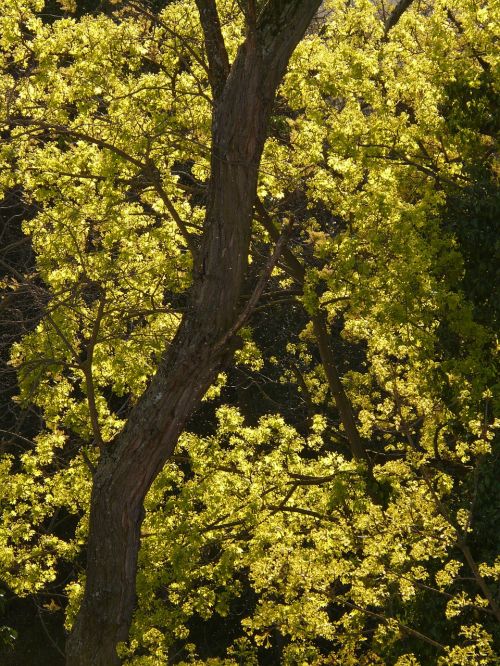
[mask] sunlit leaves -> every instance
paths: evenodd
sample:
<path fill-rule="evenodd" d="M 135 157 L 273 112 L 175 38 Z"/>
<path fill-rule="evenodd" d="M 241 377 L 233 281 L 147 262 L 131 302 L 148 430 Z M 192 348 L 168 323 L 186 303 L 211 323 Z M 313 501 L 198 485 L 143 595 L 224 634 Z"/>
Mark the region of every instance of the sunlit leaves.
<path fill-rule="evenodd" d="M 325 19 L 298 46 L 276 101 L 259 177 L 258 192 L 274 223 L 295 222 L 291 250 L 305 270 L 300 296 L 283 260 L 270 283 L 285 303 L 293 299 L 303 318 L 279 350 L 263 347 L 257 330 L 243 329 L 235 363 L 256 381 L 271 368 L 278 384 L 301 398 L 309 414 L 301 421 L 285 403 L 269 414 L 269 402 L 251 418 L 228 401 L 232 387 L 224 373 L 204 397 L 218 408 L 206 435 L 184 432 L 176 455 L 161 473 L 147 497 L 135 622 L 123 654 L 129 664 L 164 664 L 179 649 L 188 664 L 256 664 L 265 650 L 279 649 L 282 664 L 488 664 L 493 657 L 488 621 L 491 614 L 481 581 L 493 586 L 499 567 L 490 559 L 471 571 L 462 546 L 474 531 L 478 478 L 493 441 L 494 358 L 492 330 L 477 322 L 461 283 L 465 271 L 460 245 L 445 217 L 447 199 L 470 182 L 466 163 L 490 164 L 494 150 L 488 103 L 496 69 L 494 5 L 457 1 L 414 4 L 385 38 L 382 5 L 362 0 L 354 4 L 331 0 L 324 5 Z M 18 458 L 6 456 L 1 463 L 2 509 L 0 560 L 4 580 L 17 595 L 37 592 L 55 579 L 60 560 L 75 559 L 85 544 L 88 506 L 97 446 L 111 446 L 182 320 L 204 211 L 204 187 L 210 171 L 211 96 L 200 28 L 192 1 L 169 3 L 156 18 L 146 9 L 124 7 L 113 14 L 41 22 L 41 3 L 4 1 L 0 23 L 0 190 L 17 187 L 34 212 L 23 224 L 36 256 L 36 280 L 30 285 L 43 317 L 10 352 L 20 383 L 19 401 L 37 406 L 45 426 Z M 351 461 L 346 434 L 328 385 L 310 319 L 319 309 L 325 314 L 345 388 L 373 466 Z M 215 618 L 231 620 L 235 636 L 214 660 L 199 657 L 195 625 Z M 222 28 L 232 60 L 243 37 L 243 16 L 236 2 L 220 2 Z M 84 580 L 76 575 L 67 587 L 69 628 L 81 597 Z M 252 268 L 270 236 L 255 224 Z M 269 316 L 270 336 L 285 325 Z"/>

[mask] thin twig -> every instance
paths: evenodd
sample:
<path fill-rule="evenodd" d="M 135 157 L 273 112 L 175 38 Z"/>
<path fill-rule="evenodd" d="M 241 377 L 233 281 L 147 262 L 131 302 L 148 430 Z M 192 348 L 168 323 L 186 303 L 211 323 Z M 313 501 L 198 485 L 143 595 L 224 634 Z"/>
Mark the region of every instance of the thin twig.
<path fill-rule="evenodd" d="M 245 324 L 253 312 L 261 296 L 275 266 L 281 254 L 286 241 L 290 236 L 292 229 L 291 221 L 284 229 L 277 241 L 274 249 L 267 262 L 263 272 L 245 306 L 235 322 L 216 344 L 214 348 L 215 351 L 225 347 L 228 342 Z"/>
<path fill-rule="evenodd" d="M 381 614 L 362 607 L 354 603 L 343 600 L 339 600 L 339 603 L 381 620 L 385 624 L 389 624 L 391 620 L 404 632 L 414 636 L 440 650 L 444 652 L 445 646 L 416 630 L 400 622 L 394 618 L 387 618 Z"/>

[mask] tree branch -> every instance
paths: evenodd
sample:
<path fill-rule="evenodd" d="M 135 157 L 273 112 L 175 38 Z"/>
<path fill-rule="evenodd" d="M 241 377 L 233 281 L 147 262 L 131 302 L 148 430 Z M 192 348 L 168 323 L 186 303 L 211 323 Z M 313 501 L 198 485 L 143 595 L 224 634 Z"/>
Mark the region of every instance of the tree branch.
<path fill-rule="evenodd" d="M 365 447 L 361 439 L 354 417 L 352 406 L 344 390 L 335 362 L 323 314 L 318 312 L 313 319 L 313 329 L 320 353 L 321 361 L 324 368 L 330 390 L 339 411 L 340 418 L 346 432 L 352 454 L 357 460 L 366 460 L 369 464 L 369 458 Z M 299 284 L 304 285 L 305 271 L 303 266 L 290 249 L 285 248 L 283 255 L 290 273 Z M 261 201 L 257 198 L 255 208 L 259 220 L 273 239 L 279 238 L 279 233 Z"/>
<path fill-rule="evenodd" d="M 266 505 L 265 509 L 266 508 L 274 513 L 279 512 L 284 512 L 295 513 L 330 522 L 335 522 L 334 518 L 331 517 L 312 510 L 306 509 L 299 507 L 295 507 L 285 506 L 281 505 Z"/>
<path fill-rule="evenodd" d="M 90 338 L 86 348 L 87 359 L 81 365 L 85 378 L 87 399 L 91 424 L 95 443 L 100 448 L 104 446 L 100 427 L 98 410 L 96 400 L 94 379 L 92 369 L 95 346 L 97 342 L 100 326 L 103 318 L 106 299 L 104 293 L 100 299 Z"/>
<path fill-rule="evenodd" d="M 59 135 L 65 135 L 72 138 L 81 140 L 104 149 L 107 149 L 143 170 L 147 166 L 144 162 L 132 156 L 128 153 L 103 139 L 97 138 L 80 131 L 71 129 L 67 126 L 49 123 L 44 121 L 25 117 L 18 117 L 16 118 L 10 118 L 1 122 L 11 126 L 28 127 L 33 127 L 43 129 L 54 132 Z"/>
<path fill-rule="evenodd" d="M 340 417 L 342 423 L 345 429 L 353 456 L 358 460 L 364 460 L 370 463 L 366 449 L 361 439 L 355 420 L 351 403 L 346 394 L 336 366 L 323 313 L 319 312 L 313 317 L 313 327 L 314 333 L 318 346 L 322 363 L 327 379 L 330 391 L 335 401 Z"/>
<path fill-rule="evenodd" d="M 444 646 L 431 638 L 412 628 L 400 622 L 394 618 L 387 618 L 380 613 L 375 612 L 362 607 L 354 603 L 341 600 L 340 603 L 365 614 L 380 620 L 385 624 L 389 624 L 391 620 L 404 632 L 417 638 L 442 651 L 446 650 Z"/>
<path fill-rule="evenodd" d="M 267 73 L 262 91 L 264 96 L 268 94 L 266 90 L 272 90 L 273 94 L 286 69 L 290 55 L 293 49 L 303 36 L 317 10 L 321 4 L 321 0 L 269 0 L 262 10 L 257 20 L 256 38 L 262 56 L 264 69 Z"/>
<path fill-rule="evenodd" d="M 144 161 L 134 157 L 122 149 L 112 144 L 107 141 L 76 130 L 73 130 L 63 125 L 51 124 L 39 120 L 27 118 L 16 118 L 7 120 L 10 124 L 36 127 L 81 140 L 98 147 L 112 152 L 140 169 L 142 174 L 146 174 L 153 186 L 165 205 L 172 218 L 177 225 L 191 252 L 194 254 L 196 250 L 192 237 L 187 228 L 184 222 L 177 212 L 164 189 L 156 171 L 155 166 L 149 158 Z M 75 173 L 75 178 L 90 177 Z M 64 175 L 72 176 L 73 174 L 68 173 Z"/>
<path fill-rule="evenodd" d="M 216 345 L 216 350 L 225 346 L 232 337 L 242 328 L 253 312 L 260 298 L 283 249 L 283 247 L 291 232 L 292 228 L 291 222 L 283 231 L 277 241 L 274 250 L 268 259 L 264 270 L 246 304 L 242 311 L 232 326 Z"/>
<path fill-rule="evenodd" d="M 413 0 L 400 0 L 388 17 L 385 23 L 384 38 L 387 38 L 388 34 L 392 28 L 396 26 L 404 12 L 411 6 Z"/>
<path fill-rule="evenodd" d="M 215 0 L 196 0 L 196 4 L 199 12 L 201 25 L 203 30 L 205 45 L 209 66 L 208 75 L 214 99 L 216 102 L 222 94 L 230 68 L 229 59 L 222 34 L 220 22 Z"/>

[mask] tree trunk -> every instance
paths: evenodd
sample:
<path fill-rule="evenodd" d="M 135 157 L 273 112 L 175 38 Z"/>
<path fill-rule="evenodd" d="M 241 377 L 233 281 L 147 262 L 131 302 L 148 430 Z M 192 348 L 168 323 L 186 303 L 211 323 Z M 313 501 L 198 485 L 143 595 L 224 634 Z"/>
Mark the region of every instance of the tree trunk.
<path fill-rule="evenodd" d="M 266 134 L 266 128 L 274 97 L 290 56 L 320 4 L 320 0 L 270 0 L 253 26 L 249 24 L 247 36 L 227 76 L 223 67 L 213 65 L 224 46 L 218 27 L 214 22 L 214 0 L 198 0 L 198 5 L 212 10 L 200 13 L 205 36 L 210 35 L 211 42 L 207 46 L 215 103 L 213 117 L 211 175 L 204 231 L 188 308 L 177 334 L 166 352 L 150 385 L 132 412 L 123 433 L 103 452 L 96 471 L 92 492 L 87 557 L 87 575 L 84 598 L 67 645 L 67 666 L 114 666 L 120 663 L 115 644 L 127 640 L 135 601 L 135 583 L 144 498 L 152 483 L 173 451 L 180 433 L 218 372 L 231 357 L 235 347 L 234 338 L 221 345 L 237 316 L 243 281 L 247 267 L 253 204 L 255 200 L 258 170 Z"/>

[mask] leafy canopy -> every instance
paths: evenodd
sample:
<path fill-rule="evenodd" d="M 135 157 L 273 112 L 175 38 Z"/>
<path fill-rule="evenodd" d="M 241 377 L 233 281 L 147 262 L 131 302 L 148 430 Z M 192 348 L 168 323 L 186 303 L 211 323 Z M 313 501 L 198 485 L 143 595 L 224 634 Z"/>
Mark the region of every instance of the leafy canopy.
<path fill-rule="evenodd" d="M 257 276 L 274 231 L 293 221 L 290 248 L 303 273 L 299 279 L 284 254 L 232 367 L 207 394 L 205 406 L 147 496 L 135 619 L 123 656 L 129 665 L 242 663 L 447 665 L 495 663 L 493 642 L 499 619 L 495 596 L 500 565 L 483 509 L 495 496 L 493 436 L 495 383 L 493 309 L 487 296 L 480 301 L 466 214 L 476 200 L 495 197 L 495 89 L 498 63 L 494 1 L 437 0 L 412 6 L 389 32 L 383 3 L 328 0 L 294 55 L 276 101 L 260 173 L 249 278 Z M 209 176 L 211 99 L 202 33 L 193 1 L 171 2 L 156 15 L 135 1 L 105 14 L 72 16 L 46 21 L 41 0 L 3 0 L 0 22 L 0 190 L 6 195 L 16 188 L 36 213 L 22 223 L 37 258 L 33 274 L 23 276 L 43 312 L 38 324 L 11 348 L 11 363 L 18 371 L 20 405 L 35 405 L 44 427 L 21 453 L 7 447 L 0 465 L 3 492 L 0 549 L 1 576 L 12 593 L 23 596 L 58 588 L 61 562 L 72 563 L 65 622 L 69 628 L 79 603 L 92 472 L 102 446 L 111 446 L 181 320 L 204 213 L 204 189 Z M 353 459 L 312 322 L 319 314 L 327 321 L 328 339 L 371 464 Z M 241 42 L 245 23 L 237 2 L 217 2 L 230 60 Z M 494 246 L 480 259 L 487 273 L 494 264 Z M 4 289 L 16 291 L 22 285 L 18 276 L 3 280 Z M 210 626 L 217 640 L 206 646 L 201 628 Z M 480 243 L 483 206 L 474 218 Z M 70 530 L 59 528 L 59 516 L 69 517 Z"/>

